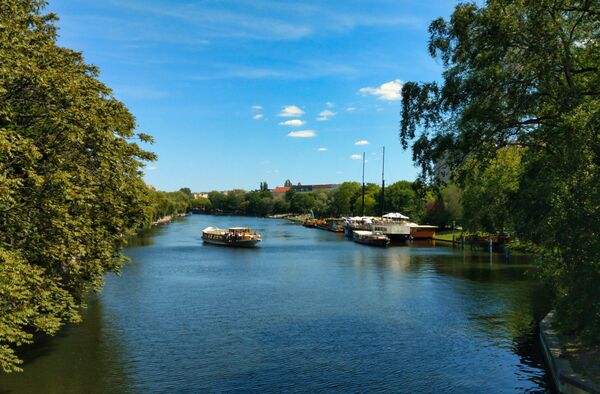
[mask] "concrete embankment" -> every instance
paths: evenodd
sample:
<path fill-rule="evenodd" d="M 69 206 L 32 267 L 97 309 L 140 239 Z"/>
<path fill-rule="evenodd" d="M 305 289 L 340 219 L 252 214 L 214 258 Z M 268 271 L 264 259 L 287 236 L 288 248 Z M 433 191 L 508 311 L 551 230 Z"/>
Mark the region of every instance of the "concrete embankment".
<path fill-rule="evenodd" d="M 565 354 L 556 331 L 552 326 L 553 318 L 553 312 L 549 312 L 540 324 L 539 333 L 544 355 L 549 366 L 556 387 L 560 393 L 579 394 L 600 394 L 600 389 L 599 385 L 574 372 L 568 359 L 565 358 Z"/>

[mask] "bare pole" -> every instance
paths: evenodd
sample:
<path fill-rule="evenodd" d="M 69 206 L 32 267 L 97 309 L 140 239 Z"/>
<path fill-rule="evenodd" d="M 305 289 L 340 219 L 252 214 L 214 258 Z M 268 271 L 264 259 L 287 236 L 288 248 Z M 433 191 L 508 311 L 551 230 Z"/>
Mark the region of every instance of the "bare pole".
<path fill-rule="evenodd" d="M 382 173 L 382 180 L 381 201 L 381 215 L 382 217 L 385 213 L 385 181 L 384 177 L 385 161 L 385 145 L 383 148 Z"/>
<path fill-rule="evenodd" d="M 364 213 L 365 208 L 365 185 L 364 181 L 365 163 L 365 152 L 363 152 L 362 174 L 362 197 L 361 216 L 363 216 L 364 218 L 365 212 Z"/>

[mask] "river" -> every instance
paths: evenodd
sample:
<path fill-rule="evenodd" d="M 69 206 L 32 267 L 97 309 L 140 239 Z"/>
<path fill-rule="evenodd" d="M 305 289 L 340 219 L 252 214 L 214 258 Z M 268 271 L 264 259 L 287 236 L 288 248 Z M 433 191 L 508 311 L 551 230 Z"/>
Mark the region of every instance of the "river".
<path fill-rule="evenodd" d="M 547 309 L 547 298 L 532 278 L 535 268 L 526 257 L 513 255 L 510 264 L 503 263 L 502 256 L 478 252 L 425 243 L 383 249 L 356 244 L 337 234 L 303 227 L 284 220 L 194 215 L 152 231 L 125 250 L 131 259 L 120 276 L 109 274 L 102 292 L 91 297 L 82 324 L 68 326 L 55 337 L 44 338 L 23 352 L 25 373 L 0 376 L 0 393 L 118 393 L 183 392 L 462 392 L 545 392 L 553 389 L 535 337 L 535 322 Z M 261 232 L 264 240 L 257 249 L 234 249 L 201 244 L 200 231 L 209 224 L 221 227 L 247 225 Z"/>

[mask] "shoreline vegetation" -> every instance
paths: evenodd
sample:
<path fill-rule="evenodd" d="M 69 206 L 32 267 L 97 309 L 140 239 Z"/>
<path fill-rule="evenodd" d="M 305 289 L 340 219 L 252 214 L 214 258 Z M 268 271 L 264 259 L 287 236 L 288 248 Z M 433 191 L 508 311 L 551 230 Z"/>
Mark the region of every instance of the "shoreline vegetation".
<path fill-rule="evenodd" d="M 600 164 L 600 72 L 598 55 L 600 42 L 600 4 L 591 1 L 515 2 L 504 0 L 488 0 L 484 5 L 458 4 L 450 20 L 436 19 L 430 25 L 429 53 L 444 66 L 442 82 L 406 82 L 402 88 L 400 142 L 405 149 L 411 148 L 415 164 L 421 168 L 420 180 L 396 182 L 385 189 L 385 211 L 400 211 L 415 221 L 445 227 L 460 225 L 466 233 L 513 234 L 514 245 L 536 255 L 542 274 L 539 280 L 552 289 L 555 325 L 574 357 L 585 349 L 596 358 L 600 341 Z M 5 372 L 21 371 L 18 347 L 32 343 L 36 334 L 55 334 L 67 323 L 80 322 L 87 292 L 101 290 L 106 272 L 118 272 L 126 260 L 122 252 L 128 237 L 143 229 L 189 211 L 260 216 L 313 213 L 318 217 L 361 215 L 361 184 L 347 181 L 330 191 L 272 193 L 264 182 L 258 191 L 209 192 L 207 198 L 195 198 L 188 187 L 175 192 L 156 191 L 143 181 L 144 167 L 157 156 L 144 148 L 153 142 L 152 136 L 138 131 L 133 115 L 100 80 L 98 68 L 86 63 L 81 53 L 57 45 L 57 15 L 46 13 L 43 0 L 4 0 L 0 7 L 0 236 L 0 367 Z M 365 185 L 364 214 L 375 216 L 383 210 L 379 185 Z"/>
<path fill-rule="evenodd" d="M 551 290 L 554 310 L 554 326 L 564 338 L 572 337 L 582 348 L 593 349 L 600 344 L 600 190 L 600 72 L 598 55 L 600 42 L 600 3 L 587 1 L 520 2 L 489 0 L 482 4 L 466 3 L 457 5 L 450 19 L 438 18 L 430 23 L 429 52 L 444 68 L 441 81 L 404 83 L 402 91 L 402 110 L 399 136 L 403 147 L 412 149 L 414 162 L 421 167 L 421 178 L 435 182 L 443 171 L 462 189 L 463 210 L 482 224 L 479 228 L 468 218 L 462 224 L 467 229 L 484 230 L 512 228 L 518 236 L 517 246 L 530 250 L 537 258 L 543 283 Z"/>

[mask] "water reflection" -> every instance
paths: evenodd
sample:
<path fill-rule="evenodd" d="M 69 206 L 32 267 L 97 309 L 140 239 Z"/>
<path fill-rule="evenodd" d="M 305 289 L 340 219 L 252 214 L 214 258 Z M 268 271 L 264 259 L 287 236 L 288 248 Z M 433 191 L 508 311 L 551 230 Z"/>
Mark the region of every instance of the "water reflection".
<path fill-rule="evenodd" d="M 47 387 L 56 392 L 182 392 L 227 391 L 273 392 L 286 391 L 515 392 L 548 390 L 547 373 L 535 346 L 533 321 L 545 306 L 545 297 L 524 272 L 533 268 L 525 261 L 512 264 L 489 264 L 489 256 L 479 252 L 464 251 L 423 242 L 382 249 L 355 244 L 334 233 L 304 228 L 281 220 L 197 215 L 156 230 L 145 240 L 126 251 L 133 261 L 124 268 L 122 277 L 110 276 L 98 302 L 91 305 L 84 324 L 70 329 L 26 365 L 27 373 L 0 380 L 2 389 L 17 392 L 48 392 Z M 221 227 L 249 226 L 263 234 L 264 240 L 258 249 L 233 249 L 202 245 L 200 231 L 211 224 Z"/>
<path fill-rule="evenodd" d="M 52 394 L 98 392 L 112 392 L 117 386 L 122 393 L 133 392 L 130 379 L 125 370 L 121 350 L 120 339 L 103 320 L 103 306 L 94 296 L 90 299 L 88 308 L 83 314 L 85 323 L 66 327 L 55 337 L 43 336 L 34 345 L 25 347 L 22 351 L 24 373 L 0 375 L 0 393 L 43 393 Z"/>

